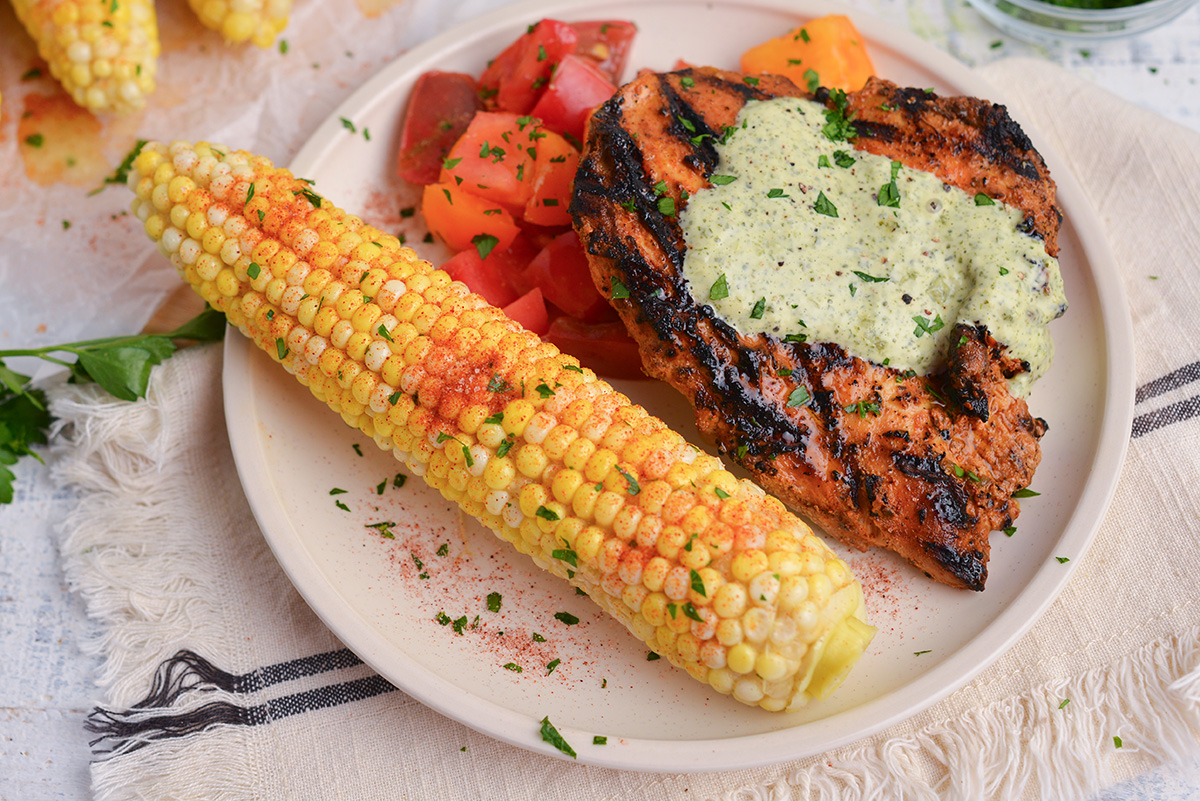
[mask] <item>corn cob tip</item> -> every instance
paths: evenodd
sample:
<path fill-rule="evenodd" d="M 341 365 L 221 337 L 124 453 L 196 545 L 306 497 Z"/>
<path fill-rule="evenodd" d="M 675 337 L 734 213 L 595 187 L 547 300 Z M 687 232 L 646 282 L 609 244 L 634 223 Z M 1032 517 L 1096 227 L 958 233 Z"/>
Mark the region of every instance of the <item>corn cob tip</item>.
<path fill-rule="evenodd" d="M 128 113 L 141 109 L 155 86 L 157 59 L 160 48 L 155 9 L 152 0 L 12 0 L 18 17 L 37 44 L 39 54 L 47 63 L 52 74 L 79 105 L 94 112 Z"/>
<path fill-rule="evenodd" d="M 264 49 L 272 46 L 278 35 L 286 28 L 292 5 L 292 0 L 189 0 L 189 4 L 201 23 L 207 27 L 220 33 L 229 44 L 250 42 Z"/>
<path fill-rule="evenodd" d="M 661 656 L 718 691 L 770 711 L 793 709 L 834 689 L 864 649 L 874 630 L 862 622 L 862 591 L 846 565 L 781 503 L 723 468 L 719 459 L 704 453 L 549 343 L 543 342 L 390 236 L 347 214 L 270 160 L 211 143 L 147 144 L 130 170 L 134 213 L 187 283 L 321 400 L 465 511 L 544 568 L 580 588 Z"/>

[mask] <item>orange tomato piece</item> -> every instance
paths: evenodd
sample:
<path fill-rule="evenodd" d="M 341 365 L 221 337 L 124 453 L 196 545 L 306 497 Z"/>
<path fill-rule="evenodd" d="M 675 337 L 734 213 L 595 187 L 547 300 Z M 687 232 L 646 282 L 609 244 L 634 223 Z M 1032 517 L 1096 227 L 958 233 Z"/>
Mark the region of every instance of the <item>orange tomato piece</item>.
<path fill-rule="evenodd" d="M 573 181 L 581 154 L 566 139 L 553 131 L 543 130 L 544 136 L 537 144 L 531 196 L 525 206 L 523 217 L 527 222 L 544 226 L 570 225 L 572 221 L 569 210 Z"/>
<path fill-rule="evenodd" d="M 455 252 L 484 245 L 483 249 L 507 249 L 519 232 L 511 214 L 495 202 L 466 192 L 454 180 L 426 186 L 423 193 L 422 212 L 429 230 Z M 496 241 L 492 242 L 488 237 L 494 237 Z"/>
<path fill-rule="evenodd" d="M 530 147 L 538 147 L 542 132 L 539 121 L 532 117 L 505 112 L 479 112 L 473 118 L 444 161 L 439 179 L 440 183 L 455 182 L 471 194 L 503 204 L 514 212 L 519 212 L 529 198 L 533 181 L 534 162 L 529 152 Z"/>
<path fill-rule="evenodd" d="M 741 58 L 741 71 L 752 74 L 765 73 L 785 76 L 802 88 L 809 86 L 810 70 L 815 73 L 820 86 L 851 91 L 859 90 L 875 72 L 862 37 L 848 18 L 842 15 L 831 15 L 812 20 L 780 37 L 769 40 L 745 52 Z"/>

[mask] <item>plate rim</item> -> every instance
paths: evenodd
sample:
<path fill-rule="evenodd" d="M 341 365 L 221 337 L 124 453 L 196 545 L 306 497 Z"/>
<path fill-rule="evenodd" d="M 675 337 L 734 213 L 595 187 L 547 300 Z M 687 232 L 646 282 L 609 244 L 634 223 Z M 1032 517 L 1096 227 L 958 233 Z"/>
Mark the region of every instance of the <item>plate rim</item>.
<path fill-rule="evenodd" d="M 1064 565 L 1046 564 L 1034 572 L 1016 598 L 989 624 L 938 665 L 905 685 L 901 691 L 920 699 L 879 716 L 876 712 L 899 690 L 802 726 L 823 730 L 842 727 L 814 748 L 788 749 L 795 728 L 712 739 L 683 741 L 621 738 L 628 747 L 604 749 L 590 747 L 590 731 L 558 727 L 580 754 L 577 762 L 611 768 L 658 772 L 700 772 L 757 767 L 824 752 L 868 737 L 921 712 L 949 696 L 998 659 L 1037 622 L 1064 589 L 1082 559 Z M 373 669 L 427 707 L 495 739 L 559 759 L 569 758 L 537 737 L 538 720 L 463 689 L 393 649 L 381 654 L 375 629 L 336 593 L 321 595 L 318 590 L 332 585 L 316 565 L 277 536 L 270 506 L 278 494 L 257 492 L 253 477 L 266 467 L 255 426 L 228 387 L 238 387 L 252 368 L 253 344 L 242 336 L 225 337 L 223 380 L 227 428 L 239 478 L 263 535 L 293 585 L 322 621 Z M 1117 265 L 1095 213 L 1070 169 L 1031 124 L 1021 123 L 1054 174 L 1061 206 L 1072 208 L 1071 223 L 1079 236 L 1082 260 L 1093 283 L 1105 338 L 1104 414 L 1096 434 L 1097 446 L 1080 497 L 1060 531 L 1084 555 L 1099 530 L 1114 495 L 1129 442 L 1135 390 L 1131 316 Z M 335 144 L 342 130 L 341 118 L 351 118 L 373 104 L 382 91 L 411 66 L 453 45 L 458 46 L 543 16 L 601 17 L 604 7 L 584 0 L 523 0 L 460 23 L 413 48 L 377 72 L 334 109 L 292 159 L 293 172 L 305 175 Z M 905 30 L 886 29 L 882 18 L 826 0 L 716 0 L 708 6 L 756 7 L 801 18 L 829 13 L 848 13 L 865 37 L 939 75 L 953 74 L 953 83 L 973 95 L 999 101 L 1003 94 L 966 66 Z M 973 654 L 980 639 L 990 639 L 983 659 Z M 645 0 L 655 6 L 688 4 L 683 0 Z"/>

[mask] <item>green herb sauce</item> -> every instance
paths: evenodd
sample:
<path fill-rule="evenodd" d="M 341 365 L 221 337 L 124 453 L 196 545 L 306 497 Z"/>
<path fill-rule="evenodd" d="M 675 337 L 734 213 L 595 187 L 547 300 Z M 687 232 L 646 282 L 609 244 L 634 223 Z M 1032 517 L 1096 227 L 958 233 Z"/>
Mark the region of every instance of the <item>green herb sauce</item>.
<path fill-rule="evenodd" d="M 1046 254 L 1042 242 L 1018 230 L 1022 213 L 999 202 L 987 204 L 929 174 L 829 139 L 823 132 L 826 107 L 809 100 L 782 98 L 745 104 L 735 133 L 718 149 L 720 160 L 715 172 L 735 179 L 694 194 L 679 217 L 688 247 L 683 272 L 696 303 L 709 304 L 722 319 L 743 334 L 768 333 L 780 339 L 836 343 L 860 358 L 925 375 L 942 367 L 951 348 L 954 323 L 984 324 L 1011 355 L 1030 364 L 1030 370 L 1009 380 L 1015 394 L 1024 395 L 1049 366 L 1054 351 L 1047 324 L 1065 311 L 1066 303 L 1058 262 Z"/>

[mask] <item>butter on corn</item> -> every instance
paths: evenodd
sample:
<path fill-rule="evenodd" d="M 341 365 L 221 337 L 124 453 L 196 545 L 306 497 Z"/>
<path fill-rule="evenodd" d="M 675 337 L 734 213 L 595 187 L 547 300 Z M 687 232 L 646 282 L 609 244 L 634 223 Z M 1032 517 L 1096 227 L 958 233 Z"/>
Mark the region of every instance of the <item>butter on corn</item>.
<path fill-rule="evenodd" d="M 188 0 L 190 6 L 203 25 L 220 33 L 229 44 L 240 44 L 248 41 L 262 48 L 269 48 L 287 25 L 293 0 Z"/>
<path fill-rule="evenodd" d="M 833 691 L 862 653 L 876 630 L 865 623 L 862 590 L 846 565 L 795 516 L 749 481 L 741 480 L 555 347 L 539 339 L 387 234 L 344 212 L 265 158 L 205 143 L 149 144 L 136 159 L 130 175 L 134 213 L 181 275 L 202 297 L 331 408 L 538 565 L 579 587 L 656 652 L 717 691 L 768 710 L 794 709 Z"/>
<path fill-rule="evenodd" d="M 11 0 L 18 18 L 36 42 L 39 54 L 47 63 L 53 75 L 80 106 L 96 112 L 128 113 L 143 108 L 148 95 L 153 91 L 160 48 L 155 9 L 152 0 Z"/>

